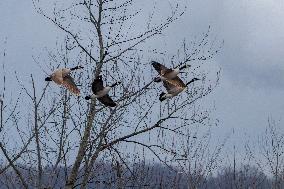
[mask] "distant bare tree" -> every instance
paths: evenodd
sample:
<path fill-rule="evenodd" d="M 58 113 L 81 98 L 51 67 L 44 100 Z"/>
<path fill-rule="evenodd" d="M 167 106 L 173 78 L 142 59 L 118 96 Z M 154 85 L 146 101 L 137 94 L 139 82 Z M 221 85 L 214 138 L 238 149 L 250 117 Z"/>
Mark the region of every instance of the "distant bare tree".
<path fill-rule="evenodd" d="M 211 146 L 211 128 L 207 128 L 209 129 L 204 133 L 194 133 L 195 136 L 199 134 L 199 136 L 193 138 L 189 136 L 182 145 L 182 150 L 184 154 L 182 159 L 177 159 L 181 170 L 180 176 L 185 176 L 185 180 L 187 181 L 187 188 L 192 189 L 201 188 L 213 172 L 213 171 L 217 171 L 221 159 L 220 155 L 223 148 L 226 142 L 227 138 L 225 138 L 223 142 L 216 146 Z M 210 119 L 209 114 L 204 114 L 200 121 L 203 122 L 208 119 Z"/>
<path fill-rule="evenodd" d="M 266 175 L 257 167 L 256 167 L 249 165 L 242 165 L 235 169 L 232 167 L 226 167 L 218 171 L 218 174 L 210 183 L 211 188 L 228 189 L 226 188 L 235 189 L 262 189 L 269 188 L 271 187 L 268 179 Z"/>
<path fill-rule="evenodd" d="M 259 138 L 258 145 L 252 147 L 252 146 L 247 145 L 247 150 L 252 158 L 253 158 L 258 166 L 263 170 L 267 170 L 267 167 L 269 171 L 273 176 L 273 184 L 272 188 L 275 189 L 281 189 L 284 183 L 283 177 L 284 169 L 284 134 L 282 130 L 277 126 L 276 122 L 272 119 L 268 119 L 268 126 L 266 129 L 264 134 L 260 137 Z"/>
<path fill-rule="evenodd" d="M 140 26 L 134 21 L 144 13 L 142 9 L 135 10 L 135 0 L 116 1 L 112 0 L 55 2 L 53 11 L 44 10 L 45 1 L 33 0 L 36 11 L 66 34 L 65 42 L 60 43 L 55 51 L 47 51 L 48 60 L 44 60 L 43 56 L 34 59 L 40 67 L 49 67 L 47 74 L 57 67 L 69 67 L 80 64 L 86 69 L 73 75 L 83 94 L 91 93 L 90 87 L 91 83 L 97 76 L 102 75 L 105 83 L 117 81 L 122 81 L 122 85 L 109 93 L 119 105 L 112 109 L 103 106 L 94 99 L 89 104 L 82 97 L 76 98 L 64 89 L 57 90 L 56 86 L 52 83 L 42 86 L 43 78 L 39 81 L 32 74 L 29 80 L 30 84 L 23 83 L 21 78 L 17 77 L 21 92 L 14 108 L 10 110 L 10 123 L 3 122 L 3 133 L 10 132 L 11 128 L 15 130 L 19 142 L 14 149 L 8 147 L 12 142 L 7 138 L 3 138 L 1 146 L 7 164 L 0 173 L 13 169 L 24 188 L 34 187 L 39 188 L 81 188 L 94 187 L 97 181 L 103 184 L 111 184 L 117 188 L 126 188 L 127 180 L 136 182 L 129 166 L 128 156 L 132 154 L 144 154 L 145 159 L 157 159 L 170 169 L 174 169 L 173 164 L 177 163 L 177 159 L 186 159 L 184 170 L 190 174 L 199 170 L 198 176 L 208 175 L 214 167 L 220 150 L 222 146 L 212 153 L 208 153 L 209 144 L 195 138 L 197 134 L 192 132 L 193 126 L 207 125 L 211 122 L 209 113 L 197 104 L 200 100 L 210 94 L 218 84 L 220 72 L 208 70 L 201 66 L 218 53 L 220 47 L 218 43 L 210 38 L 210 28 L 203 34 L 189 43 L 185 40 L 182 46 L 176 53 L 162 54 L 171 60 L 171 66 L 175 67 L 192 62 L 191 72 L 184 75 L 182 79 L 186 82 L 196 76 L 203 80 L 193 84 L 178 96 L 165 102 L 159 102 L 158 98 L 162 85 L 153 83 L 152 78 L 156 75 L 152 71 L 144 44 L 150 40 L 159 36 L 176 20 L 183 15 L 184 11 L 177 2 L 173 7 L 169 15 L 161 21 L 156 20 L 154 10 L 150 15 L 148 20 Z M 97 167 L 99 161 L 111 161 L 116 174 L 115 179 L 110 182 L 98 179 L 99 171 L 106 171 Z M 154 55 L 158 56 L 161 49 L 153 49 Z M 26 112 L 21 110 L 22 106 L 29 107 Z M 196 162 L 197 167 L 193 167 L 192 160 Z M 62 186 L 60 179 L 67 182 Z M 205 155 L 212 156 L 205 161 Z M 195 154 L 191 154 L 193 149 L 197 150 Z M 201 167 L 202 162 L 205 162 L 205 167 Z M 128 171 L 132 176 L 126 177 Z M 19 167 L 21 163 L 26 166 Z"/>

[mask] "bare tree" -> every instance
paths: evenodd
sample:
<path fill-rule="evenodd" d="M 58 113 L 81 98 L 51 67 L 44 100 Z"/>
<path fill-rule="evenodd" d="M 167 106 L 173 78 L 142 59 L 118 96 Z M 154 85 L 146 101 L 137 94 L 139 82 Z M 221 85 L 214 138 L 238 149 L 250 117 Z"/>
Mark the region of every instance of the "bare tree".
<path fill-rule="evenodd" d="M 76 98 L 63 89 L 58 89 L 52 84 L 41 85 L 32 75 L 30 79 L 31 85 L 24 85 L 18 77 L 22 93 L 19 98 L 22 106 L 31 107 L 27 111 L 20 114 L 16 110 L 20 110 L 20 105 L 16 103 L 15 111 L 11 110 L 13 128 L 18 133 L 20 144 L 13 150 L 6 150 L 10 140 L 3 138 L 3 152 L 9 164 L 0 171 L 3 173 L 12 167 L 25 188 L 31 187 L 44 188 L 48 187 L 83 188 L 95 186 L 99 172 L 104 170 L 98 169 L 96 162 L 111 160 L 115 163 L 112 170 L 116 170 L 116 179 L 112 182 L 118 188 L 125 188 L 126 179 L 123 175 L 127 170 L 131 173 L 127 159 L 129 154 L 139 154 L 143 152 L 145 157 L 155 159 L 172 169 L 177 160 L 186 158 L 189 164 L 185 164 L 190 170 L 184 167 L 191 174 L 193 169 L 191 163 L 192 159 L 205 158 L 207 153 L 213 156 L 199 175 L 209 174 L 214 167 L 220 148 L 212 154 L 205 152 L 208 147 L 208 143 L 189 142 L 197 136 L 191 130 L 194 125 L 208 125 L 210 115 L 197 105 L 201 99 L 210 94 L 217 85 L 219 80 L 219 72 L 207 70 L 203 65 L 210 59 L 219 52 L 220 44 L 210 38 L 210 28 L 203 34 L 189 43 L 187 39 L 182 43 L 182 47 L 175 53 L 163 54 L 160 49 L 148 49 L 145 43 L 158 37 L 176 20 L 183 15 L 184 10 L 178 3 L 173 5 L 167 17 L 157 21 L 155 11 L 151 13 L 147 21 L 139 25 L 134 21 L 144 18 L 143 9 L 135 9 L 135 0 L 116 1 L 112 0 L 85 0 L 81 2 L 56 2 L 52 11 L 44 10 L 46 2 L 35 0 L 33 2 L 36 10 L 66 35 L 65 39 L 55 51 L 47 51 L 48 60 L 44 62 L 43 57 L 34 57 L 40 68 L 44 68 L 48 74 L 53 68 L 82 64 L 85 68 L 82 72 L 74 74 L 74 78 L 80 86 L 82 94 L 89 94 L 91 81 L 101 74 L 107 84 L 116 81 L 122 81 L 122 85 L 115 89 L 110 94 L 119 105 L 111 109 L 100 104 L 94 98 L 89 104 L 82 97 Z M 165 56 L 169 58 L 172 67 L 192 63 L 191 73 L 184 74 L 183 80 L 189 80 L 194 77 L 198 77 L 203 80 L 195 83 L 178 96 L 163 103 L 159 102 L 158 98 L 162 85 L 153 83 L 152 79 L 155 75 L 149 63 L 149 50 L 153 56 Z M 190 156 L 191 146 L 197 150 L 196 156 Z M 9 132 L 8 123 L 4 123 L 2 132 Z M 19 163 L 26 165 L 18 169 Z M 59 181 L 64 179 L 64 185 Z M 195 166 L 194 171 L 200 168 Z M 25 177 L 20 175 L 25 173 Z"/>
<path fill-rule="evenodd" d="M 197 137 L 191 138 L 193 137 L 188 137 L 182 145 L 183 157 L 177 160 L 179 164 L 181 172 L 180 171 L 180 176 L 184 176 L 187 183 L 187 188 L 192 189 L 201 188 L 201 186 L 204 186 L 207 180 L 213 172 L 213 171 L 217 171 L 221 159 L 220 154 L 221 156 L 221 151 L 224 146 L 226 142 L 227 138 L 225 138 L 223 142 L 216 146 L 212 146 L 211 141 L 211 128 L 209 127 L 207 131 L 203 133 L 204 132 L 194 132 Z M 208 114 L 198 121 L 202 123 L 206 122 L 205 120 L 209 119 Z"/>
<path fill-rule="evenodd" d="M 284 142 L 284 137 L 283 133 L 276 123 L 273 119 L 268 119 L 268 126 L 265 131 L 263 135 L 259 137 L 258 144 L 254 146 L 249 145 L 248 144 L 246 148 L 250 155 L 255 161 L 257 166 L 262 170 L 267 170 L 267 168 L 272 175 L 273 175 L 273 184 L 272 188 L 276 189 L 280 189 L 283 185 L 283 181 L 284 159 L 284 150 L 283 146 Z"/>
<path fill-rule="evenodd" d="M 229 166 L 219 170 L 217 176 L 211 180 L 210 185 L 213 188 L 218 188 L 223 189 L 227 188 L 236 189 L 248 189 L 246 188 L 255 189 L 260 189 L 271 188 L 269 181 L 266 175 L 257 167 L 249 165 L 241 165 L 234 170 L 233 167 Z"/>

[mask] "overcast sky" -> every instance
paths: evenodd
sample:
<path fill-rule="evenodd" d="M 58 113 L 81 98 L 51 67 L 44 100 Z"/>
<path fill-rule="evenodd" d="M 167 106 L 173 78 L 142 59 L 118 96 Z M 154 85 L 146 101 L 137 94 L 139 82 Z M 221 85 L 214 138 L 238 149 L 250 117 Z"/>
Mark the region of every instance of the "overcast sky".
<path fill-rule="evenodd" d="M 192 37 L 206 31 L 210 24 L 213 36 L 225 42 L 220 54 L 210 61 L 222 68 L 220 85 L 206 100 L 215 103 L 216 109 L 215 116 L 221 121 L 215 132 L 220 138 L 224 137 L 234 129 L 236 134 L 232 138 L 232 142 L 241 148 L 244 136 L 254 136 L 261 133 L 267 125 L 268 116 L 272 116 L 275 120 L 279 120 L 279 124 L 283 123 L 284 107 L 284 47 L 284 21 L 284 4 L 282 0 L 203 0 L 192 0 L 187 2 L 188 9 L 185 15 L 166 31 L 168 45 L 175 47 L 175 42 L 183 39 Z M 28 78 L 30 74 L 39 70 L 31 56 L 39 56 L 44 47 L 53 48 L 58 37 L 62 36 L 60 31 L 45 19 L 36 13 L 30 0 L 0 0 L 0 50 L 2 54 L 5 46 L 8 54 L 5 60 L 8 71 L 17 70 L 23 78 Z M 6 38 L 7 44 L 3 45 Z M 156 45 L 164 43 L 160 41 Z M 0 56 L 1 60 L 2 62 L 4 57 Z"/>

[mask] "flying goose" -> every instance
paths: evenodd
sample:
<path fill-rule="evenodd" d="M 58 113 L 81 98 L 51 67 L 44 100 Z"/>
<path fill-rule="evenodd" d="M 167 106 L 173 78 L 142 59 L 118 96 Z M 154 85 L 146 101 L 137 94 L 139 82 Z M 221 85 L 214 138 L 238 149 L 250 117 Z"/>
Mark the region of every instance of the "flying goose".
<path fill-rule="evenodd" d="M 159 74 L 159 76 L 155 78 L 154 79 L 155 82 L 158 82 L 163 81 L 169 79 L 173 79 L 180 73 L 182 72 L 180 71 L 186 68 L 190 67 L 190 65 L 185 65 L 179 68 L 173 69 L 168 68 L 161 64 L 155 61 L 151 61 L 152 65 L 154 68 Z"/>
<path fill-rule="evenodd" d="M 50 76 L 45 78 L 45 81 L 54 81 L 56 84 L 61 85 L 67 88 L 68 90 L 76 95 L 80 95 L 80 91 L 77 87 L 73 79 L 70 75 L 71 71 L 78 70 L 76 69 L 81 69 L 84 67 L 80 66 L 77 66 L 73 68 L 63 68 L 55 70 Z"/>
<path fill-rule="evenodd" d="M 197 80 L 201 80 L 197 78 L 193 78 L 192 80 L 185 84 L 184 83 L 177 75 L 174 79 L 164 80 L 163 82 L 163 86 L 166 88 L 167 92 L 168 93 L 162 92 L 160 95 L 159 100 L 162 101 L 168 98 L 174 97 L 175 96 L 182 92 L 189 84 Z"/>
<path fill-rule="evenodd" d="M 102 76 L 101 75 L 94 79 L 94 80 L 92 84 L 92 90 L 93 94 L 85 97 L 86 100 L 93 99 L 91 98 L 96 98 L 103 104 L 107 106 L 114 107 L 117 105 L 110 97 L 108 94 L 112 87 L 114 87 L 122 82 L 117 82 L 109 86 L 104 87 L 103 84 Z"/>

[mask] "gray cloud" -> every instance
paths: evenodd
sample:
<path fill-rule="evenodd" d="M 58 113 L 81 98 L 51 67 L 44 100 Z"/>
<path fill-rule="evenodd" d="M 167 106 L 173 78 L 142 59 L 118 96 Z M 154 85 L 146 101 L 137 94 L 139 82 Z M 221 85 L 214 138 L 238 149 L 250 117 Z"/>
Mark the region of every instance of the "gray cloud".
<path fill-rule="evenodd" d="M 225 40 L 224 53 L 220 60 L 220 63 L 227 73 L 228 78 L 233 81 L 246 86 L 249 85 L 252 87 L 263 88 L 278 87 L 283 89 L 284 79 L 283 75 L 284 67 L 283 61 L 284 55 L 283 45 L 284 43 L 284 25 L 281 19 L 284 15 L 283 9 L 280 8 L 282 3 L 274 1 L 239 1 L 237 6 L 233 3 L 227 2 L 223 4 L 226 11 L 224 11 L 224 15 L 219 22 L 222 29 L 221 33 Z"/>

